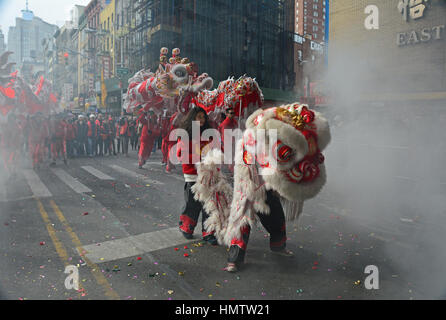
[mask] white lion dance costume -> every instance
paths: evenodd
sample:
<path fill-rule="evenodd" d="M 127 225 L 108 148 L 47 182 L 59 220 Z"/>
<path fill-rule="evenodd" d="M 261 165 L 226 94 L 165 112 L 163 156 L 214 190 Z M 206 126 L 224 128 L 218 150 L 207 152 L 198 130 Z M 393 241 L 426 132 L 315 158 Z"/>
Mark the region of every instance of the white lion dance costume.
<path fill-rule="evenodd" d="M 272 251 L 285 255 L 291 254 L 286 248 L 286 221 L 296 220 L 301 214 L 304 201 L 314 197 L 320 192 L 326 181 L 323 151 L 331 140 L 330 130 L 327 120 L 318 112 L 309 110 L 307 106 L 294 104 L 263 110 L 258 110 L 248 118 L 243 136 L 237 143 L 235 156 L 234 187 L 230 185 L 220 169 L 224 157 L 220 150 L 211 150 L 197 167 L 198 180 L 193 189 L 196 199 L 202 202 L 210 216 L 206 223 L 207 232 L 214 232 L 220 244 L 230 246 L 228 271 L 235 271 L 237 266 L 243 262 L 251 228 L 259 221 L 270 234 L 270 247 Z"/>

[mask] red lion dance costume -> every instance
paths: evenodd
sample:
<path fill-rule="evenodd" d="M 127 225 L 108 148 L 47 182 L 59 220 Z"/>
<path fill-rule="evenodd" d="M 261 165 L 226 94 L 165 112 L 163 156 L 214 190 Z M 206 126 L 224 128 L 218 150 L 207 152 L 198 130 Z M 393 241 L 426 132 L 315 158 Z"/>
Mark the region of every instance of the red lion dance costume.
<path fill-rule="evenodd" d="M 235 271 L 243 263 L 251 228 L 259 221 L 270 234 L 270 247 L 273 252 L 285 255 L 292 254 L 286 250 L 286 221 L 296 220 L 302 212 L 304 201 L 314 197 L 320 192 L 326 181 L 324 158 L 321 152 L 326 148 L 331 139 L 328 121 L 318 112 L 309 110 L 307 106 L 294 104 L 257 111 L 248 118 L 242 139 L 237 142 L 235 158 L 234 187 L 229 184 L 220 167 L 223 162 L 223 156 L 220 150 L 215 149 L 209 152 L 198 167 L 198 177 L 196 185 L 192 188 L 196 198 L 204 204 L 204 208 L 210 216 L 206 223 L 207 232 L 214 232 L 219 242 L 229 246 L 228 271 Z"/>
<path fill-rule="evenodd" d="M 27 136 L 30 154 L 32 162 L 34 168 L 38 168 L 43 161 L 44 155 L 43 145 L 48 136 L 48 128 L 43 120 L 42 116 L 50 114 L 51 111 L 55 112 L 58 108 L 57 99 L 52 92 L 52 84 L 42 77 L 37 79 L 36 84 L 32 87 L 19 77 L 17 71 L 11 74 L 11 70 L 14 63 L 7 63 L 8 57 L 13 53 L 8 51 L 4 53 L 0 56 L 0 113 L 4 116 L 8 116 L 11 121 L 1 128 L 3 151 L 5 161 L 5 165 L 12 168 L 16 166 L 16 158 L 21 150 L 24 130 L 28 132 Z M 22 121 L 22 126 L 17 125 L 16 118 L 24 119 L 29 117 L 29 121 Z"/>
<path fill-rule="evenodd" d="M 167 126 L 167 119 L 163 119 L 163 162 L 167 163 L 166 168 L 168 172 L 172 165 L 166 155 L 171 155 L 172 148 L 176 143 L 175 139 L 170 140 L 169 137 L 173 130 L 178 128 L 188 111 L 196 105 L 206 110 L 211 123 L 217 129 L 222 121 L 221 115 L 229 107 L 233 108 L 242 129 L 247 117 L 262 106 L 264 101 L 263 95 L 257 83 L 254 79 L 244 76 L 236 80 L 231 78 L 220 83 L 216 89 L 210 90 L 213 86 L 213 80 L 205 73 L 199 75 L 198 66 L 187 58 L 181 58 L 179 49 L 173 49 L 171 59 L 166 58 L 169 52 L 168 48 L 161 48 L 159 69 L 154 73 L 149 70 L 142 70 L 137 73 L 129 81 L 128 91 L 125 97 L 124 107 L 129 113 L 134 111 L 138 106 L 142 106 L 141 112 L 152 110 L 159 116 L 167 110 L 167 115 L 172 115 Z"/>
<path fill-rule="evenodd" d="M 140 169 L 145 164 L 147 160 L 150 156 L 154 145 L 155 139 L 160 135 L 160 129 L 156 119 L 156 114 L 148 115 L 144 113 L 140 115 L 137 121 L 137 124 L 141 123 L 143 126 L 141 131 L 140 148 L 138 155 L 139 165 Z"/>

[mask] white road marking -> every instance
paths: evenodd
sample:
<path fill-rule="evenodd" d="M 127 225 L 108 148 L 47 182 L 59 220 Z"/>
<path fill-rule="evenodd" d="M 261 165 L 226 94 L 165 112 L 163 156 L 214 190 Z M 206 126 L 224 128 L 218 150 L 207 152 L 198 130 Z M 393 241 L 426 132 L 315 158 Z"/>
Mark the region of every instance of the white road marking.
<path fill-rule="evenodd" d="M 141 174 L 136 173 L 130 170 L 129 170 L 117 165 L 110 165 L 111 168 L 121 173 L 122 174 L 138 179 L 140 179 L 146 183 L 154 185 L 164 185 L 164 183 L 156 180 L 150 179 L 145 176 Z"/>
<path fill-rule="evenodd" d="M 40 179 L 38 175 L 32 170 L 28 169 L 24 169 L 26 170 L 23 170 L 23 174 L 32 192 L 35 197 L 40 198 L 52 197 L 51 193 L 43 183 Z"/>
<path fill-rule="evenodd" d="M 79 194 L 91 192 L 93 191 L 87 187 L 74 178 L 62 169 L 52 169 L 53 173 L 61 180 L 77 193 L 81 193 Z"/>
<path fill-rule="evenodd" d="M 82 166 L 81 168 L 88 172 L 96 177 L 101 180 L 115 180 L 114 178 L 94 168 L 90 166 Z"/>
<path fill-rule="evenodd" d="M 33 195 L 31 196 L 27 196 L 23 197 L 13 198 L 12 199 L 10 198 L 3 200 L 4 199 L 0 199 L 0 202 L 4 203 L 7 202 L 15 202 L 20 201 L 31 200 L 37 198 Z M 42 198 L 44 197 L 39 197 Z"/>
<path fill-rule="evenodd" d="M 147 162 L 144 164 L 148 165 L 146 164 L 150 165 L 154 165 L 163 166 L 163 164 L 159 162 Z"/>
<path fill-rule="evenodd" d="M 173 178 L 179 181 L 184 182 L 184 178 L 183 176 L 179 176 L 174 173 L 170 173 L 170 174 L 165 172 L 165 170 L 163 170 L 155 168 L 151 168 L 148 170 L 152 170 L 154 171 L 163 173 L 164 175 L 168 177 Z"/>
<path fill-rule="evenodd" d="M 101 263 L 108 262 L 131 257 L 171 247 L 174 247 L 196 241 L 199 239 L 194 239 L 188 240 L 183 237 L 178 228 L 171 228 L 163 230 L 132 236 L 126 238 L 109 241 L 97 244 L 93 244 L 82 247 L 86 251 L 85 256 L 94 263 Z"/>

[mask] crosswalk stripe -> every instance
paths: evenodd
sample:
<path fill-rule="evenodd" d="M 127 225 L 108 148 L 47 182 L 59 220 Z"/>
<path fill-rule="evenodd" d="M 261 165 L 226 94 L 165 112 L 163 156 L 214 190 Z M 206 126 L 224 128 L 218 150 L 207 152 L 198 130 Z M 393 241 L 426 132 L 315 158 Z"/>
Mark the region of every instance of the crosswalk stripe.
<path fill-rule="evenodd" d="M 101 180 L 115 180 L 114 178 L 94 168 L 90 166 L 82 166 L 81 168 L 88 172 L 96 177 Z"/>
<path fill-rule="evenodd" d="M 175 179 L 179 181 L 184 182 L 184 178 L 183 176 L 179 176 L 174 173 L 169 173 L 171 174 L 166 173 L 165 170 L 163 170 L 155 168 L 150 168 L 150 170 L 151 170 L 163 173 L 166 177 L 169 177 Z"/>
<path fill-rule="evenodd" d="M 136 173 L 130 170 L 129 170 L 117 165 L 110 165 L 111 168 L 125 175 L 138 179 L 140 179 L 145 182 L 149 184 L 158 185 L 164 185 L 164 183 L 156 180 L 150 179 L 145 176 L 141 174 Z"/>
<path fill-rule="evenodd" d="M 163 164 L 159 162 L 150 162 L 148 161 L 144 164 L 148 165 L 152 165 L 163 166 Z"/>
<path fill-rule="evenodd" d="M 151 252 L 197 241 L 197 239 L 188 240 L 183 237 L 177 228 L 164 229 L 166 230 L 157 231 L 105 242 L 97 244 L 87 245 L 82 248 L 87 252 L 85 256 L 94 263 L 101 263 L 108 262 L 140 255 Z"/>
<path fill-rule="evenodd" d="M 28 169 L 24 169 L 26 170 L 23 170 L 23 174 L 32 192 L 35 197 L 40 198 L 52 197 L 51 193 L 43 183 L 40 179 L 38 175 L 32 170 Z"/>
<path fill-rule="evenodd" d="M 52 169 L 53 173 L 61 180 L 77 193 L 85 193 L 92 192 L 92 190 L 87 187 L 74 178 L 62 169 Z"/>

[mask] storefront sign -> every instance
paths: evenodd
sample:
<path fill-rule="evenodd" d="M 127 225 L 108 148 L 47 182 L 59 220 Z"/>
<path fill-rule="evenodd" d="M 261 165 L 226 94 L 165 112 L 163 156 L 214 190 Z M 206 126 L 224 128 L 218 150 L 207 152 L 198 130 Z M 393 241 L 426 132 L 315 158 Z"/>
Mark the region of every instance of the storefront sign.
<path fill-rule="evenodd" d="M 420 30 L 412 30 L 407 32 L 397 33 L 397 46 L 404 46 L 427 42 L 444 39 L 444 33 L 445 25 L 440 25 L 432 28 L 424 28 Z"/>
<path fill-rule="evenodd" d="M 428 0 L 400 0 L 397 7 L 399 11 L 403 16 L 404 21 L 409 21 L 409 18 L 415 20 L 423 17 L 426 9 L 426 4 L 430 1 Z"/>

